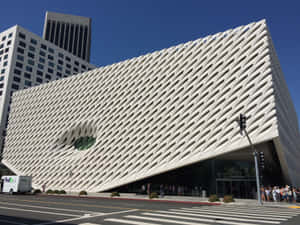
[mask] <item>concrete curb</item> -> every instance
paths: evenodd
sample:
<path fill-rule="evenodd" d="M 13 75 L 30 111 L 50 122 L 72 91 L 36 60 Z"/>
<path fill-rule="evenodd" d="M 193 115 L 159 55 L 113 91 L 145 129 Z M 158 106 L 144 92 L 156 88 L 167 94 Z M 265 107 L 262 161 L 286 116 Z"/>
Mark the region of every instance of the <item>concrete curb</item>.
<path fill-rule="evenodd" d="M 82 196 L 68 195 L 44 194 L 40 194 L 36 196 L 47 197 L 64 197 L 69 198 L 94 199 L 100 199 L 121 200 L 140 201 L 156 202 L 175 203 L 190 204 L 209 205 L 222 205 L 222 203 L 204 202 L 187 201 L 171 200 L 155 199 L 151 199 L 133 198 L 129 198 L 113 197 L 87 196 Z"/>

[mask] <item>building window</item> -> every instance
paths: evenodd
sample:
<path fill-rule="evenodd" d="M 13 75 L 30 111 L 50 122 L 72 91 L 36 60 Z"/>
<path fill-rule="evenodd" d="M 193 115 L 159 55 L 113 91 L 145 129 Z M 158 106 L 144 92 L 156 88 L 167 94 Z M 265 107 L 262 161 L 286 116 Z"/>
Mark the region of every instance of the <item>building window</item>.
<path fill-rule="evenodd" d="M 3 67 L 6 67 L 8 63 L 6 60 L 3 64 Z"/>
<path fill-rule="evenodd" d="M 2 39 L 3 42 L 6 38 L 6 36 L 3 36 Z"/>
<path fill-rule="evenodd" d="M 41 83 L 44 81 L 39 77 L 37 77 L 36 80 L 36 82 Z"/>
<path fill-rule="evenodd" d="M 30 42 L 35 45 L 37 44 L 37 40 L 33 39 L 32 38 Z"/>
<path fill-rule="evenodd" d="M 45 77 L 48 79 L 51 80 L 51 75 L 47 74 L 46 75 Z"/>
<path fill-rule="evenodd" d="M 83 69 L 86 69 L 86 66 L 85 65 L 81 65 L 82 70 Z"/>
<path fill-rule="evenodd" d="M 25 80 L 24 84 L 27 86 L 31 87 L 32 83 L 31 81 Z"/>
<path fill-rule="evenodd" d="M 19 44 L 20 46 L 25 48 L 26 47 L 26 43 L 22 41 L 19 41 Z"/>
<path fill-rule="evenodd" d="M 16 62 L 16 67 L 23 69 L 21 68 L 23 68 L 23 64 L 19 62 Z"/>
<path fill-rule="evenodd" d="M 58 60 L 58 64 L 63 65 L 63 61 L 62 60 Z"/>
<path fill-rule="evenodd" d="M 36 49 L 32 46 L 29 46 L 29 50 L 34 52 L 35 50 Z"/>
<path fill-rule="evenodd" d="M 18 75 L 21 75 L 21 71 L 17 69 L 14 69 L 14 73 Z"/>
<path fill-rule="evenodd" d="M 69 75 L 71 74 L 69 70 L 66 70 L 65 73 Z"/>
<path fill-rule="evenodd" d="M 45 57 L 46 55 L 47 54 L 43 51 L 40 51 L 40 55 Z"/>
<path fill-rule="evenodd" d="M 34 54 L 30 52 L 28 52 L 28 57 L 32 58 L 33 60 L 34 58 Z"/>
<path fill-rule="evenodd" d="M 37 75 L 42 76 L 43 76 L 43 72 L 38 70 L 37 71 Z"/>
<path fill-rule="evenodd" d="M 1 74 L 4 74 L 5 73 L 5 69 L 2 69 L 1 72 Z"/>
<path fill-rule="evenodd" d="M 61 53 L 58 53 L 58 57 L 63 58 L 65 56 Z"/>
<path fill-rule="evenodd" d="M 6 48 L 5 51 L 6 54 L 9 50 L 9 48 Z"/>
<path fill-rule="evenodd" d="M 4 84 L 2 83 L 0 83 L 0 88 L 3 88 Z"/>
<path fill-rule="evenodd" d="M 25 78 L 31 79 L 31 74 L 25 72 L 24 75 Z"/>
<path fill-rule="evenodd" d="M 45 50 L 47 50 L 47 46 L 43 44 L 41 44 L 41 48 Z"/>
<path fill-rule="evenodd" d="M 49 47 L 48 50 L 50 53 L 54 53 L 54 49 L 53 49 Z"/>
<path fill-rule="evenodd" d="M 22 39 L 26 39 L 26 35 L 20 32 L 19 33 L 19 37 Z"/>
<path fill-rule="evenodd" d="M 26 71 L 31 72 L 32 72 L 32 67 L 28 66 L 26 66 Z"/>
<path fill-rule="evenodd" d="M 76 66 L 79 66 L 79 62 L 77 61 L 74 62 Z"/>
<path fill-rule="evenodd" d="M 10 39 L 7 43 L 7 47 L 8 46 L 11 44 L 11 40 Z"/>
<path fill-rule="evenodd" d="M 5 56 L 4 54 L 3 60 L 4 60 L 8 58 L 8 54 L 6 54 Z"/>
<path fill-rule="evenodd" d="M 22 80 L 18 77 L 15 77 L 14 75 L 13 80 L 18 83 Z"/>
<path fill-rule="evenodd" d="M 19 47 L 17 49 L 18 54 L 19 53 L 24 54 L 24 49 L 23 49 Z"/>
<path fill-rule="evenodd" d="M 48 62 L 48 66 L 53 67 L 54 67 L 54 63 L 50 61 Z"/>
<path fill-rule="evenodd" d="M 71 67 L 71 65 L 70 64 L 66 64 L 66 67 L 70 69 Z"/>
<path fill-rule="evenodd" d="M 35 64 L 33 60 L 29 59 L 28 60 L 28 64 L 34 66 L 34 64 Z"/>
<path fill-rule="evenodd" d="M 73 70 L 76 72 L 78 72 L 78 68 L 74 67 Z"/>
<path fill-rule="evenodd" d="M 40 57 L 39 60 L 40 61 L 38 62 L 45 63 L 45 59 Z"/>
<path fill-rule="evenodd" d="M 13 83 L 12 86 L 13 89 L 18 90 L 19 88 L 19 86 L 18 85 Z"/>
<path fill-rule="evenodd" d="M 54 57 L 52 55 L 48 55 L 48 59 L 50 60 L 54 60 Z"/>
<path fill-rule="evenodd" d="M 66 60 L 70 62 L 71 61 L 70 57 L 66 56 Z"/>
<path fill-rule="evenodd" d="M 4 46 L 4 44 L 1 44 L 0 47 L 1 50 Z"/>
<path fill-rule="evenodd" d="M 44 66 L 42 64 L 38 64 L 38 68 L 42 70 L 44 69 Z"/>
<path fill-rule="evenodd" d="M 62 77 L 62 74 L 59 72 L 57 72 L 57 76 L 60 77 Z"/>
<path fill-rule="evenodd" d="M 53 73 L 53 69 L 49 68 L 48 67 L 48 72 L 51 73 Z"/>
<path fill-rule="evenodd" d="M 8 36 L 8 38 L 11 38 L 13 34 L 11 32 Z"/>
<path fill-rule="evenodd" d="M 21 61 L 24 61 L 24 56 L 20 55 L 17 55 L 17 59 Z"/>
<path fill-rule="evenodd" d="M 0 81 L 3 81 L 4 80 L 4 76 L 1 76 L 0 79 Z"/>
<path fill-rule="evenodd" d="M 62 71 L 62 67 L 58 65 L 57 66 L 57 70 L 58 70 Z"/>

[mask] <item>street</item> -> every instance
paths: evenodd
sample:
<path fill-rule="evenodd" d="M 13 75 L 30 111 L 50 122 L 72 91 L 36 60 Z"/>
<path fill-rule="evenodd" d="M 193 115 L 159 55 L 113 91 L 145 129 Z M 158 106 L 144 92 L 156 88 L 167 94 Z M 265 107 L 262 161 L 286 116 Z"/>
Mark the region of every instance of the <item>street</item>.
<path fill-rule="evenodd" d="M 44 225 L 57 224 L 70 225 L 74 224 L 83 225 L 103 225 L 124 224 L 151 225 L 184 224 L 189 225 L 224 224 L 241 225 L 266 224 L 300 225 L 300 209 L 294 209 L 283 207 L 250 206 L 233 204 L 229 205 L 212 206 L 196 204 L 163 202 L 147 201 L 116 199 L 97 199 L 70 197 L 15 195 L 11 196 L 2 194 L 0 197 L 0 224 L 10 225 Z"/>

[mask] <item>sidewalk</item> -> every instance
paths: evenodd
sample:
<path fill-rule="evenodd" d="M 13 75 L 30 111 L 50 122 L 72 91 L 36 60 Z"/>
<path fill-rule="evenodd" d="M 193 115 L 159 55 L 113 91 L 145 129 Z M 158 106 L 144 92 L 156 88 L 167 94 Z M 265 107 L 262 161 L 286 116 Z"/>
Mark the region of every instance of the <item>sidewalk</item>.
<path fill-rule="evenodd" d="M 132 193 L 120 193 L 120 197 L 110 197 L 111 193 L 105 192 L 103 193 L 90 193 L 89 192 L 87 196 L 79 196 L 82 198 L 89 198 L 120 199 L 129 200 L 152 201 L 165 202 L 188 203 L 192 204 L 213 205 L 249 205 L 253 206 L 254 205 L 259 206 L 258 201 L 255 199 L 233 199 L 236 201 L 232 203 L 223 203 L 221 198 L 219 202 L 210 202 L 209 203 L 208 198 L 199 197 L 195 196 L 174 196 L 166 195 L 162 198 L 154 199 L 149 199 L 148 195 L 144 195 Z M 263 202 L 263 206 L 270 207 L 293 207 L 298 208 L 298 206 L 300 210 L 300 205 L 299 203 L 273 202 Z M 68 195 L 59 195 L 57 196 L 74 197 L 79 197 L 77 192 L 70 192 L 66 194 Z"/>

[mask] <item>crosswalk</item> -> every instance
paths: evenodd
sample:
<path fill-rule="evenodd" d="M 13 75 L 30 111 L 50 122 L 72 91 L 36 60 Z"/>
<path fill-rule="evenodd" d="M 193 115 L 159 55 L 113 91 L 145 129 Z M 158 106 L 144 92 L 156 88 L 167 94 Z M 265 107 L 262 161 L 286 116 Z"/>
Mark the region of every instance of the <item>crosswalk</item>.
<path fill-rule="evenodd" d="M 223 224 L 230 225 L 255 225 L 283 224 L 293 217 L 300 215 L 300 210 L 291 209 L 280 207 L 272 207 L 237 205 L 225 205 L 221 206 L 206 206 L 185 208 L 187 207 L 165 210 L 158 210 L 147 212 L 137 212 L 134 214 L 128 214 L 118 218 L 107 218 L 103 220 L 108 224 L 121 224 L 144 225 L 165 225 L 169 224 L 196 225 Z"/>

